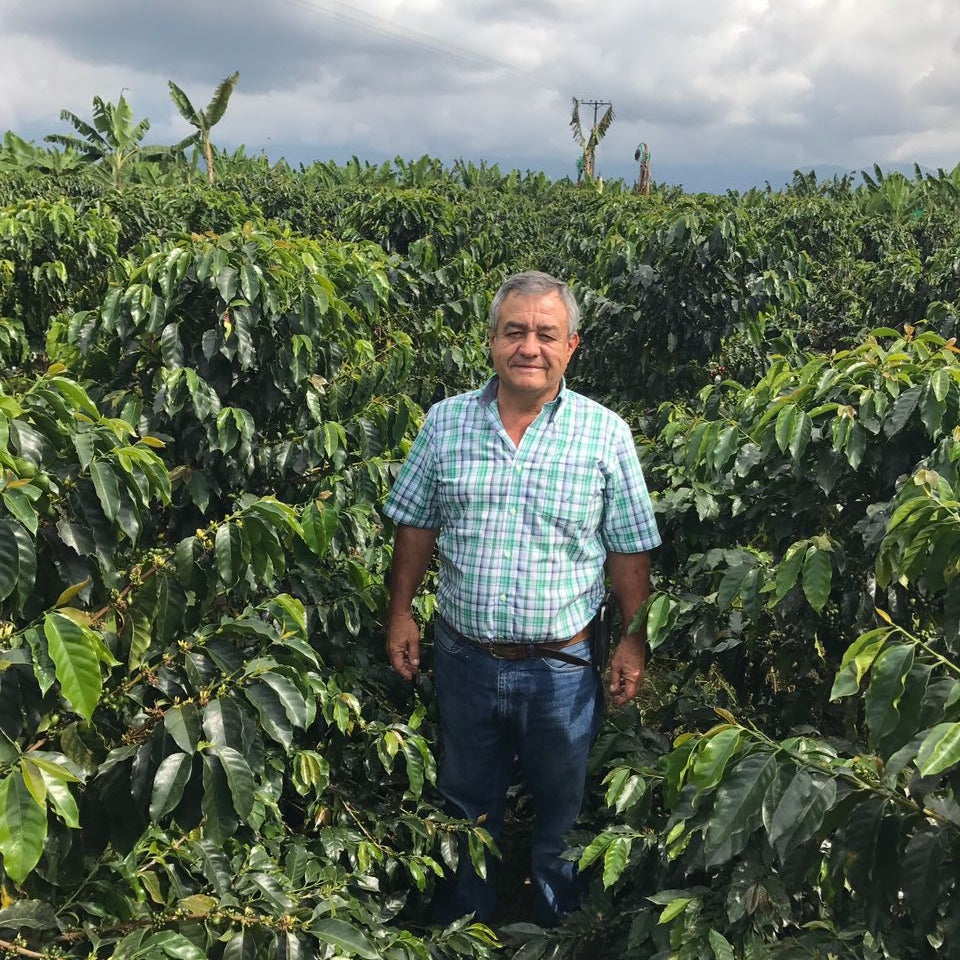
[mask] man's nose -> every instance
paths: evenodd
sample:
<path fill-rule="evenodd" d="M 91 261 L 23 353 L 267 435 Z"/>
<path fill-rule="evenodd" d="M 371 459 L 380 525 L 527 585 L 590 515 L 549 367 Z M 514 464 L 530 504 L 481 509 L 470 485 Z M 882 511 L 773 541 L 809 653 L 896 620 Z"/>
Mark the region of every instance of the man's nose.
<path fill-rule="evenodd" d="M 539 342 L 535 331 L 530 331 L 525 334 L 521 343 L 521 350 L 525 353 L 536 353 L 539 347 Z"/>

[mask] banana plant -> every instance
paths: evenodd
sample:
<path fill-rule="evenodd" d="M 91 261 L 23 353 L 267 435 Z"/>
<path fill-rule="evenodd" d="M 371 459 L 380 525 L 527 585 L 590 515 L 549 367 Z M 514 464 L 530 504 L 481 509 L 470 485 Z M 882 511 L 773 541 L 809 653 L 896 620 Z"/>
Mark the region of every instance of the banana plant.
<path fill-rule="evenodd" d="M 47 142 L 56 143 L 78 152 L 90 163 L 98 164 L 112 186 L 119 191 L 129 181 L 136 166 L 142 161 L 155 161 L 175 156 L 193 141 L 193 137 L 172 146 L 143 146 L 142 141 L 150 126 L 147 117 L 135 123 L 132 108 L 122 93 L 115 105 L 96 95 L 93 99 L 93 121 L 91 125 L 69 110 L 61 110 L 60 119 L 69 122 L 79 135 L 53 133 L 44 138 Z"/>
<path fill-rule="evenodd" d="M 596 148 L 608 131 L 614 119 L 614 112 L 611 104 L 599 119 L 590 129 L 589 134 L 584 134 L 580 118 L 580 99 L 572 98 L 573 105 L 570 124 L 575 142 L 581 147 L 583 151 L 581 172 L 591 180 L 595 177 L 595 160 Z"/>
<path fill-rule="evenodd" d="M 198 130 L 189 140 L 200 142 L 206 164 L 208 181 L 211 186 L 215 181 L 213 150 L 211 139 L 211 129 L 223 117 L 231 95 L 239 78 L 239 72 L 235 72 L 219 82 L 210 101 L 203 110 L 197 110 L 182 89 L 170 80 L 168 84 L 171 98 L 183 118 Z"/>

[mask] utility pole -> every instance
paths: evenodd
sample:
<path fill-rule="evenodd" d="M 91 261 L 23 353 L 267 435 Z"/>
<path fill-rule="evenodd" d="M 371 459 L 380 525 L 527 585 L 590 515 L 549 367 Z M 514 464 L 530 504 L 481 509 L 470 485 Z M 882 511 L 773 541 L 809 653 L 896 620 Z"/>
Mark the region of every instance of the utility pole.
<path fill-rule="evenodd" d="M 598 99 L 582 101 L 574 97 L 570 125 L 575 142 L 580 146 L 583 152 L 578 164 L 578 185 L 585 174 L 591 181 L 595 175 L 595 159 L 596 147 L 607 131 L 614 118 L 612 102 Z M 593 108 L 593 122 L 588 135 L 584 134 L 580 119 L 580 105 Z M 602 106 L 607 108 L 601 117 L 599 113 Z"/>
<path fill-rule="evenodd" d="M 611 101 L 593 100 L 580 100 L 580 105 L 588 107 L 593 107 L 593 123 L 592 127 L 595 128 L 597 123 L 599 108 L 602 106 L 612 106 Z"/>

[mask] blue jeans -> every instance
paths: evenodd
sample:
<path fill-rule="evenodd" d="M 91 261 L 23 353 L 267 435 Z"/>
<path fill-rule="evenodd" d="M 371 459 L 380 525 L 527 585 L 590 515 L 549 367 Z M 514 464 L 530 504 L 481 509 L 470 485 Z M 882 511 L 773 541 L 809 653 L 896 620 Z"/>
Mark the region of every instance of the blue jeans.
<path fill-rule="evenodd" d="M 538 920 L 545 925 L 553 924 L 578 907 L 585 885 L 575 862 L 561 859 L 565 835 L 580 814 L 585 786 L 588 753 L 598 733 L 603 713 L 603 689 L 597 670 L 547 657 L 514 660 L 498 659 L 458 638 L 438 619 L 435 625 L 434 676 L 439 712 L 442 752 L 438 784 L 451 812 L 474 820 L 485 814 L 484 826 L 496 840 L 502 830 L 507 792 L 518 757 L 534 807 L 531 857 Z M 455 877 L 440 890 L 435 905 L 435 918 L 443 923 L 472 912 L 480 922 L 489 920 L 496 904 L 493 882 L 482 880 L 473 869 L 463 843 Z M 585 640 L 564 650 L 589 661 L 589 642 Z"/>

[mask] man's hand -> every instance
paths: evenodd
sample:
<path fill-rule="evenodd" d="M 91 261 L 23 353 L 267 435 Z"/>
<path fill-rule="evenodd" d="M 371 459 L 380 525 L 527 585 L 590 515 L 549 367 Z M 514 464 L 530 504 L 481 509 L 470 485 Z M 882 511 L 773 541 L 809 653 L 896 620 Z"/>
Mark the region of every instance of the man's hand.
<path fill-rule="evenodd" d="M 617 646 L 612 656 L 609 691 L 614 705 L 621 706 L 636 696 L 645 672 L 645 645 L 641 639 L 624 637 Z"/>
<path fill-rule="evenodd" d="M 412 614 L 412 603 L 430 561 L 439 530 L 420 528 L 399 524 L 395 536 L 390 583 L 390 599 L 387 623 L 387 637 L 386 650 L 393 669 L 407 680 L 412 680 L 419 672 L 419 654 L 420 630 Z"/>
<path fill-rule="evenodd" d="M 391 615 L 388 625 L 386 650 L 393 669 L 407 680 L 413 680 L 419 669 L 419 653 L 420 629 L 412 615 L 408 613 Z"/>
<path fill-rule="evenodd" d="M 613 592 L 619 604 L 624 628 L 628 630 L 637 612 L 650 593 L 650 562 L 648 553 L 622 554 L 612 552 L 607 555 L 606 564 Z M 644 625 L 635 633 L 624 635 L 612 656 L 610 690 L 613 703 L 618 706 L 625 704 L 636 695 L 645 672 L 646 630 Z"/>

